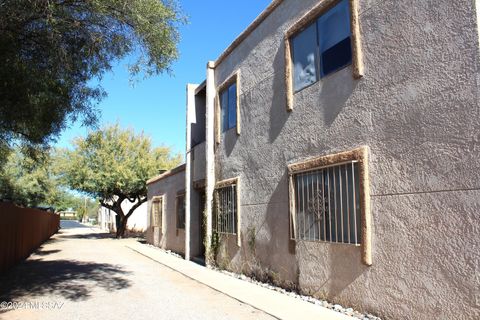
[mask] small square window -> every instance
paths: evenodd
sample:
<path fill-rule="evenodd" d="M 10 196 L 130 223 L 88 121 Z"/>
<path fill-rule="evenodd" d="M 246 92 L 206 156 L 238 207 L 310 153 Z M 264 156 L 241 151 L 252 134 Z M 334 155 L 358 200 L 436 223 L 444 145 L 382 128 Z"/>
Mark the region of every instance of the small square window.
<path fill-rule="evenodd" d="M 220 93 L 220 101 L 221 113 L 222 125 L 221 123 L 222 133 L 236 126 L 237 118 L 237 87 L 235 82 L 225 89 Z"/>

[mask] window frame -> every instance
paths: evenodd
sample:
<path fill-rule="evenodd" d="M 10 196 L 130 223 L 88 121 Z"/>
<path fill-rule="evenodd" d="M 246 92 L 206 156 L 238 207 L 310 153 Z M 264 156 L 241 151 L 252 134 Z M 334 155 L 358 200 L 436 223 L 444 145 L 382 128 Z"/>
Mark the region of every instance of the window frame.
<path fill-rule="evenodd" d="M 165 203 L 165 196 L 163 195 L 159 195 L 161 196 L 156 196 L 152 197 L 151 202 L 150 215 L 151 227 L 155 228 L 159 228 L 163 233 L 163 226 Z M 160 202 L 161 204 L 159 207 L 160 213 L 159 211 L 158 217 L 158 221 L 155 220 L 153 209 L 154 211 L 154 204 Z M 157 221 L 157 224 L 153 223 Z"/>
<path fill-rule="evenodd" d="M 369 150 L 368 146 L 363 146 L 349 151 L 318 157 L 288 165 L 289 201 L 289 226 L 290 240 L 295 241 L 306 241 L 297 238 L 295 224 L 297 220 L 296 216 L 295 177 L 297 174 L 339 165 L 351 162 L 357 162 L 358 166 L 359 176 L 358 175 L 360 190 L 359 189 L 360 203 L 360 246 L 362 254 L 362 262 L 368 266 L 372 265 L 371 230 L 370 195 L 369 178 L 369 172 L 368 168 Z M 314 241 L 319 243 L 336 244 L 336 242 Z M 358 246 L 358 244 L 346 244 L 349 245 Z"/>
<path fill-rule="evenodd" d="M 224 131 L 222 131 L 221 103 L 220 98 L 224 90 L 228 90 L 229 87 L 234 84 L 236 85 L 236 124 L 235 126 L 237 135 L 240 135 L 241 131 L 240 122 L 240 96 L 241 92 L 240 79 L 240 70 L 237 71 L 226 79 L 223 83 L 218 86 L 216 90 L 215 105 L 215 141 L 219 145 L 221 136 Z M 233 127 L 226 130 L 226 132 L 234 128 Z"/>
<path fill-rule="evenodd" d="M 237 237 L 237 246 L 241 247 L 241 235 L 240 237 L 241 229 L 241 225 L 240 194 L 241 196 L 240 189 L 240 177 L 236 177 L 229 179 L 223 180 L 216 183 L 214 191 L 214 203 L 218 203 L 218 190 L 229 187 L 235 185 L 236 187 L 236 228 L 235 233 L 225 233 L 223 232 L 219 234 L 223 234 Z M 214 230 L 215 232 L 219 231 Z"/>
<path fill-rule="evenodd" d="M 314 23 L 322 15 L 339 3 L 340 0 L 324 0 L 309 11 L 292 25 L 284 34 L 285 60 L 285 71 L 286 101 L 287 111 L 292 111 L 293 109 L 294 95 L 295 93 L 293 81 L 294 73 L 293 69 L 292 42 L 292 38 Z M 361 46 L 358 6 L 358 0 L 349 0 L 350 16 L 351 46 L 352 54 L 352 63 L 351 63 L 354 79 L 360 79 L 364 74 L 363 56 Z M 320 75 L 317 80 L 316 83 L 321 79 Z"/>
<path fill-rule="evenodd" d="M 177 193 L 175 200 L 175 209 L 176 225 L 176 229 L 179 230 L 185 230 L 186 228 L 186 192 L 183 190 Z M 183 223 L 184 223 L 183 227 L 181 226 L 179 226 L 180 218 L 179 220 L 179 215 L 180 203 L 179 203 L 181 198 L 183 198 L 184 212 L 184 219 Z"/>

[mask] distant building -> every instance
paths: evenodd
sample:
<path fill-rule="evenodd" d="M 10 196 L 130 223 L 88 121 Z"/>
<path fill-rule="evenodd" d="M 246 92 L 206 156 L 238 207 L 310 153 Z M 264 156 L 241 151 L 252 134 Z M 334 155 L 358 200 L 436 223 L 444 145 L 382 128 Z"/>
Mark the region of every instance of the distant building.
<path fill-rule="evenodd" d="M 74 211 L 68 210 L 64 210 L 66 211 L 59 211 L 56 213 L 60 215 L 60 219 L 75 219 L 76 217 L 76 212 Z"/>
<path fill-rule="evenodd" d="M 150 207 L 150 213 L 146 235 L 147 242 L 165 249 L 171 250 L 183 255 L 185 254 L 185 170 L 186 166 L 183 164 L 174 169 L 163 173 L 147 182 L 148 192 L 148 196 Z"/>
<path fill-rule="evenodd" d="M 127 222 L 127 230 L 137 232 L 142 232 L 146 230 L 147 226 L 147 205 L 148 204 L 144 203 L 134 211 L 130 217 Z M 98 211 L 98 215 L 97 222 L 101 229 L 111 232 L 116 232 L 116 216 L 115 212 L 107 208 L 100 206 Z M 125 199 L 122 203 L 122 207 L 124 212 L 128 212 L 128 210 L 135 204 Z"/>

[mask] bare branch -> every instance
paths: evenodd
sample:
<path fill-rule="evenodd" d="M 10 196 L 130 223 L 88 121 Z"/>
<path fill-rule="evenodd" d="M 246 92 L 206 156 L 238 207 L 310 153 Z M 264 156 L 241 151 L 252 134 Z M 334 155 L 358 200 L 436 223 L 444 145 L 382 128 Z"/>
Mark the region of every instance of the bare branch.
<path fill-rule="evenodd" d="M 141 197 L 139 196 L 137 197 L 138 201 L 131 207 L 126 216 L 127 219 L 132 215 L 134 211 L 144 203 L 148 200 L 147 199 L 146 197 Z"/>

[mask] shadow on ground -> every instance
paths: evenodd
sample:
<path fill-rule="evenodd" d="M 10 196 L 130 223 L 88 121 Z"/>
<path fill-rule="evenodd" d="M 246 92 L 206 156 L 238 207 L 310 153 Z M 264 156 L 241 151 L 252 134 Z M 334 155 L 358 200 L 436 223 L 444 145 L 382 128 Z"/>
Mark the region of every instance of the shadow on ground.
<path fill-rule="evenodd" d="M 35 259 L 27 260 L 5 274 L 0 276 L 0 301 L 21 301 L 23 297 L 29 297 L 49 295 L 57 295 L 63 298 L 71 301 L 86 300 L 90 297 L 91 291 L 95 288 L 102 288 L 107 291 L 114 291 L 124 289 L 131 286 L 130 281 L 124 277 L 132 272 L 124 270 L 121 266 L 102 263 L 83 262 L 74 260 L 62 260 L 46 261 L 41 259 Z"/>
<path fill-rule="evenodd" d="M 38 250 L 33 253 L 36 255 L 41 256 L 45 256 L 56 253 L 60 252 L 61 250 L 56 249 L 54 250 Z"/>

